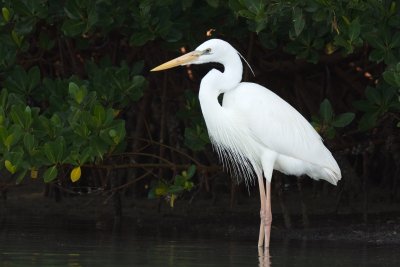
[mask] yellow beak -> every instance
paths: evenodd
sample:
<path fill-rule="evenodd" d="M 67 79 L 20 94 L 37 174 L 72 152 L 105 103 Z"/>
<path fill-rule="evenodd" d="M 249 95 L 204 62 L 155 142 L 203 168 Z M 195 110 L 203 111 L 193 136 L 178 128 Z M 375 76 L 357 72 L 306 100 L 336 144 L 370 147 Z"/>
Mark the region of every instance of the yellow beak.
<path fill-rule="evenodd" d="M 175 67 L 177 66 L 189 64 L 198 58 L 201 54 L 201 52 L 197 51 L 193 51 L 188 53 L 174 59 L 160 65 L 152 69 L 151 71 L 159 71 Z"/>

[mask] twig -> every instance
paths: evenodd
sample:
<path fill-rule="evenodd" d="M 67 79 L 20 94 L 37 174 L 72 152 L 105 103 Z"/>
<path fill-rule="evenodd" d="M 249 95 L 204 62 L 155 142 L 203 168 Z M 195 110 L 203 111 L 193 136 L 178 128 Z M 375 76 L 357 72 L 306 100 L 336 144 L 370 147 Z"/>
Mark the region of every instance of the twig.
<path fill-rule="evenodd" d="M 178 149 L 168 145 L 160 143 L 156 141 L 143 138 L 137 138 L 140 140 L 148 142 L 152 144 L 156 144 L 162 146 L 163 146 L 182 155 L 194 162 L 195 164 L 199 166 L 204 165 L 201 163 L 193 157 L 186 153 Z"/>
<path fill-rule="evenodd" d="M 129 163 L 125 164 L 121 164 L 105 165 L 106 164 L 101 165 L 87 164 L 83 165 L 83 167 L 91 168 L 104 169 L 114 169 L 135 168 L 161 168 L 182 169 L 186 169 L 190 167 L 192 165 L 188 164 L 176 164 L 144 163 Z M 216 165 L 208 166 L 202 165 L 198 165 L 196 166 L 197 170 L 202 171 L 213 172 L 222 170 L 221 166 Z"/>
<path fill-rule="evenodd" d="M 153 173 L 151 171 L 147 171 L 147 172 L 135 179 L 120 186 L 112 188 L 112 189 L 105 191 L 106 192 L 115 191 L 128 187 L 128 186 L 133 184 L 143 179 L 149 175 Z"/>

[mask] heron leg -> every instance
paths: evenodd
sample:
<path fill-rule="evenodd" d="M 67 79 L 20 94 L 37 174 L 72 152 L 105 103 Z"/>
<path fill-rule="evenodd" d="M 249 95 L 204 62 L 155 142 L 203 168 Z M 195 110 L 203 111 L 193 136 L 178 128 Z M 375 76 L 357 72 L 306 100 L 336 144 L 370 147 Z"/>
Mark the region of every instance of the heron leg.
<path fill-rule="evenodd" d="M 259 265 L 259 267 L 270 267 L 271 265 L 270 257 L 269 248 L 258 247 Z"/>
<path fill-rule="evenodd" d="M 269 248 L 270 240 L 270 236 L 272 220 L 271 203 L 271 183 L 268 181 L 266 181 L 266 197 L 265 206 L 264 221 L 264 225 L 265 229 L 264 231 L 265 235 L 264 246 L 265 248 Z"/>
<path fill-rule="evenodd" d="M 276 160 L 277 154 L 271 151 L 265 151 L 261 158 L 262 163 L 263 171 L 266 181 L 265 193 L 264 198 L 265 198 L 264 203 L 263 219 L 264 225 L 264 248 L 269 248 L 270 240 L 271 225 L 272 221 L 271 202 L 271 183 L 274 164 L 275 160 Z"/>
<path fill-rule="evenodd" d="M 260 227 L 258 245 L 260 247 L 264 246 L 265 248 L 269 248 L 272 219 L 271 202 L 271 183 L 266 180 L 266 186 L 264 187 L 263 177 L 262 176 L 258 178 L 261 204 L 260 215 Z"/>
<path fill-rule="evenodd" d="M 265 218 L 266 202 L 265 203 L 266 198 L 265 190 L 262 173 L 261 175 L 258 175 L 258 180 L 260 196 L 261 205 L 260 214 L 260 226 L 259 235 L 258 246 L 261 247 L 262 247 L 264 243 L 265 233 L 265 227 L 264 218 Z"/>

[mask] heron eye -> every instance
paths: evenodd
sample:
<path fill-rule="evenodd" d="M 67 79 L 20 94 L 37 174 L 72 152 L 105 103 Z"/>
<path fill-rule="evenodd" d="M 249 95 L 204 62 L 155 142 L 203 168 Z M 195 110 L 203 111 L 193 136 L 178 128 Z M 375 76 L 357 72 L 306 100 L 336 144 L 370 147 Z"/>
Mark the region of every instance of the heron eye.
<path fill-rule="evenodd" d="M 204 50 L 204 54 L 210 54 L 211 52 L 211 48 L 208 48 Z"/>

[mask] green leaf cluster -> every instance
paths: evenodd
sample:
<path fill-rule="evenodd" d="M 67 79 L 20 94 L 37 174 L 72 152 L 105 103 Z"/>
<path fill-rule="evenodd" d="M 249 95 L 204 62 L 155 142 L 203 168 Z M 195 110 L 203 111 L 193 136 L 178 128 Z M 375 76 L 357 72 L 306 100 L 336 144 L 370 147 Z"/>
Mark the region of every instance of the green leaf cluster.
<path fill-rule="evenodd" d="M 354 105 L 363 113 L 358 123 L 360 130 L 367 130 L 375 126 L 379 118 L 383 117 L 388 112 L 398 112 L 400 80 L 399 76 L 400 64 L 400 4 L 396 1 L 385 1 L 373 0 L 369 1 L 347 0 L 332 1 L 320 0 L 294 1 L 261 1 L 229 0 L 229 6 L 237 16 L 245 19 L 249 30 L 257 33 L 261 44 L 268 49 L 281 49 L 299 59 L 303 59 L 313 63 L 318 63 L 322 56 L 340 53 L 343 57 L 353 54 L 367 53 L 367 57 L 371 62 L 382 65 L 383 69 L 376 81 L 378 85 L 374 88 L 370 87 L 366 88 L 366 100 L 357 101 Z M 317 128 L 334 137 L 334 126 L 327 128 L 327 118 L 323 119 L 320 113 L 318 125 L 323 126 Z M 350 120 L 350 114 L 344 117 Z M 328 106 L 325 101 L 324 108 Z"/>
<path fill-rule="evenodd" d="M 181 174 L 176 175 L 172 181 L 163 180 L 161 179 L 157 181 L 152 183 L 150 189 L 148 193 L 148 198 L 157 198 L 162 197 L 166 199 L 169 203 L 172 208 L 174 206 L 174 202 L 178 197 L 178 196 L 187 191 L 190 191 L 194 186 L 192 179 L 196 171 L 196 166 L 192 165 L 188 169 L 181 172 Z"/>
<path fill-rule="evenodd" d="M 398 88 L 382 83 L 376 87 L 372 87 L 368 86 L 365 91 L 365 98 L 354 102 L 354 106 L 360 111 L 364 112 L 358 123 L 359 130 L 368 130 L 376 126 L 379 119 L 389 112 L 400 112 L 399 86 Z"/>
<path fill-rule="evenodd" d="M 400 68 L 400 6 L 396 1 L 322 0 L 291 1 L 287 0 L 231 0 L 227 1 L 211 0 L 172 0 L 164 1 L 142 0 L 70 0 L 66 1 L 48 0 L 0 0 L 0 168 L 4 167 L 20 181 L 29 170 L 39 171 L 39 176 L 49 182 L 64 173 L 63 169 L 88 163 L 99 163 L 104 158 L 124 149 L 126 138 L 124 112 L 131 104 L 141 98 L 149 81 L 142 74 L 150 54 L 169 49 L 175 50 L 183 45 L 191 48 L 204 41 L 207 30 L 217 28 L 216 36 L 238 44 L 251 35 L 252 43 L 266 50 L 274 50 L 272 60 L 299 60 L 315 63 L 334 54 L 339 58 L 361 55 L 377 66 L 373 81 L 365 91 L 365 97 L 353 105 L 358 110 L 357 121 L 359 129 L 367 130 L 377 125 L 387 114 L 396 113 L 394 118 L 398 118 L 399 108 Z M 210 142 L 195 91 L 187 91 L 184 96 L 185 105 L 177 114 L 184 127 L 184 145 L 194 152 L 203 151 Z M 326 137 L 333 138 L 338 128 L 347 126 L 354 118 L 354 113 L 347 112 L 336 116 L 329 101 L 325 100 L 321 104 L 319 114 L 313 117 L 314 126 Z M 157 63 L 164 56 L 155 55 Z"/>
<path fill-rule="evenodd" d="M 104 157 L 124 150 L 126 133 L 125 122 L 117 116 L 132 101 L 138 100 L 141 96 L 146 83 L 144 78 L 129 71 L 128 66 L 96 68 L 92 70 L 88 80 L 78 80 L 73 77 L 64 80 L 58 79 L 53 80 L 48 78 L 42 79 L 38 68 L 32 68 L 27 72 L 19 65 L 9 71 L 0 94 L 0 165 L 16 176 L 17 182 L 21 181 L 29 170 L 39 170 L 39 174 L 45 182 L 49 182 L 57 178 L 60 168 L 70 165 L 80 166 L 86 163 L 100 163 Z M 116 72 L 117 78 L 108 80 L 101 85 L 96 77 L 103 76 L 107 78 L 112 77 Z M 46 108 L 40 105 L 42 101 L 46 102 Z M 109 91 L 108 95 L 103 95 L 107 87 Z"/>
<path fill-rule="evenodd" d="M 205 123 L 202 115 L 200 112 L 200 104 L 197 96 L 194 92 L 190 90 L 185 90 L 185 105 L 183 109 L 178 112 L 178 117 L 183 120 L 187 122 L 184 133 L 184 145 L 194 151 L 199 151 L 204 150 L 206 145 L 210 144 L 210 141 Z"/>
<path fill-rule="evenodd" d="M 323 136 L 329 139 L 334 138 L 336 134 L 337 128 L 341 128 L 345 127 L 350 124 L 354 120 L 355 114 L 351 112 L 342 113 L 338 115 L 335 115 L 334 111 L 330 102 L 328 99 L 324 99 L 321 103 L 318 115 L 314 115 L 312 118 L 312 124 L 315 129 Z"/>
<path fill-rule="evenodd" d="M 49 182 L 57 177 L 58 170 L 67 164 L 80 166 L 88 162 L 101 162 L 104 156 L 123 150 L 125 145 L 125 121 L 118 118 L 114 108 L 104 106 L 98 98 L 95 91 L 88 91 L 85 85 L 79 86 L 71 81 L 68 85 L 62 82 L 65 86 L 64 91 L 69 92 L 66 98 L 67 106 L 59 105 L 59 109 L 53 113 L 42 112 L 38 107 L 31 107 L 21 103 L 16 93 L 11 93 L 4 87 L 1 92 L 1 104 L 0 111 L 1 115 L 0 134 L 0 154 L 1 166 L 12 166 L 12 173 L 18 175 L 17 181 L 21 180 L 29 169 L 44 170 L 42 176 L 45 182 Z M 53 93 L 62 91 L 56 89 Z"/>

